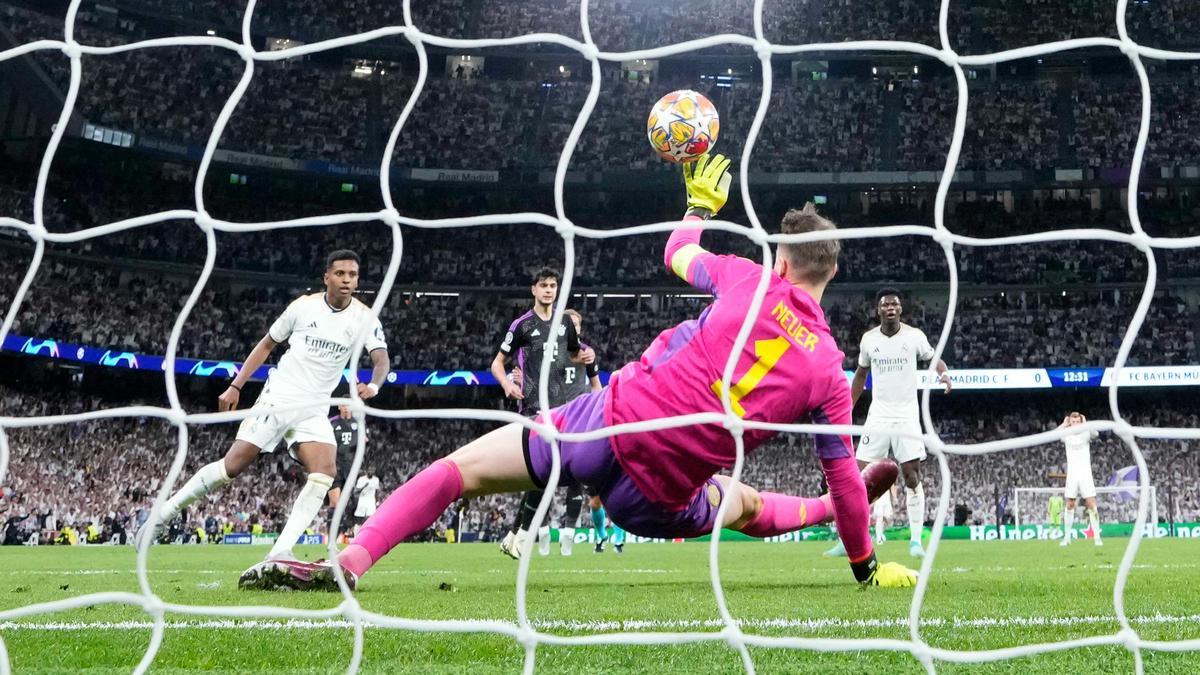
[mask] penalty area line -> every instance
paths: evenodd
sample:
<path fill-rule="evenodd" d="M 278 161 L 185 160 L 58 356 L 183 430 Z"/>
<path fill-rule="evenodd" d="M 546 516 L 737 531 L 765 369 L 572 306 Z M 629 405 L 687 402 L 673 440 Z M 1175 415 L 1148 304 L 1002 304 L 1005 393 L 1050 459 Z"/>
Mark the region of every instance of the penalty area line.
<path fill-rule="evenodd" d="M 532 621 L 537 630 L 574 632 L 669 631 L 725 628 L 724 622 L 718 619 L 698 620 L 629 620 L 596 621 L 568 620 Z M 921 620 L 922 627 L 974 628 L 985 629 L 1019 627 L 1062 627 L 1117 623 L 1116 616 L 1095 615 L 1062 617 L 1028 616 L 1023 617 L 929 618 Z M 353 627 L 353 623 L 345 619 L 309 620 L 212 619 L 191 621 L 168 621 L 165 628 L 179 630 L 321 630 Z M 739 625 L 746 630 L 787 628 L 791 629 L 822 630 L 908 627 L 907 617 L 876 619 L 845 619 L 833 618 L 805 619 L 787 618 L 738 620 Z M 0 623 L 0 631 L 26 631 L 149 630 L 154 624 L 149 621 L 88 622 L 33 622 L 12 621 Z M 1159 614 L 1130 617 L 1131 623 L 1144 625 L 1200 623 L 1200 614 L 1177 615 Z M 455 619 L 460 622 L 494 625 L 497 620 L 471 619 Z M 370 628 L 387 628 L 365 620 L 364 625 Z"/>

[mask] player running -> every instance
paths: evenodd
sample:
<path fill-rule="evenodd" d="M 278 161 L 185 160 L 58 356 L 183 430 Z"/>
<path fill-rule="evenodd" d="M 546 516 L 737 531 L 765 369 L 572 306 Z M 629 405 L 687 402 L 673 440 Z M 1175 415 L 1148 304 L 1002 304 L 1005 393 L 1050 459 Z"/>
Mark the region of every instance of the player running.
<path fill-rule="evenodd" d="M 901 321 L 903 307 L 899 291 L 887 287 L 877 293 L 877 309 L 880 325 L 864 333 L 860 342 L 858 364 L 851 387 L 852 400 L 855 405 L 864 391 L 868 373 L 872 379 L 872 398 L 865 426 L 920 434 L 918 395 L 918 361 L 931 361 L 935 353 L 923 331 Z M 885 458 L 890 451 L 900 464 L 906 489 L 906 506 L 910 528 L 909 555 L 920 558 L 926 554 L 920 541 L 924 526 L 925 502 L 919 466 L 926 456 L 924 444 L 919 440 L 878 432 L 868 432 L 861 437 L 857 451 L 860 466 Z M 940 360 L 935 364 L 939 379 L 948 394 L 952 387 L 946 364 Z M 846 555 L 844 542 L 840 541 L 824 555 L 832 557 Z"/>
<path fill-rule="evenodd" d="M 241 588 L 273 588 L 278 582 L 280 567 L 271 562 L 295 560 L 293 546 L 321 508 L 336 476 L 336 442 L 324 399 L 329 398 L 347 368 L 353 343 L 362 335 L 373 366 L 371 383 L 357 383 L 358 395 L 365 400 L 375 397 L 388 374 L 390 361 L 382 327 L 366 305 L 352 297 L 359 284 L 359 257 L 351 250 L 336 250 L 328 256 L 324 275 L 325 291 L 300 297 L 291 303 L 257 344 L 225 392 L 219 398 L 219 411 L 236 410 L 243 385 L 278 345 L 287 341 L 289 348 L 267 380 L 253 408 L 259 414 L 241 421 L 235 440 L 224 457 L 201 468 L 161 507 L 161 523 L 168 523 L 193 502 L 226 485 L 252 465 L 261 453 L 271 453 L 284 440 L 290 455 L 305 468 L 307 478 L 276 541 L 263 562 L 245 570 L 238 583 Z M 274 408 L 312 402 L 312 407 L 275 413 Z M 152 536 L 149 520 L 141 536 Z"/>
<path fill-rule="evenodd" d="M 652 537 L 696 537 L 722 525 L 758 537 L 780 535 L 835 518 L 849 553 L 852 572 L 860 583 L 887 586 L 910 586 L 917 574 L 897 563 L 878 564 L 870 541 L 868 491 L 856 465 L 849 436 L 816 435 L 815 448 L 831 492 L 819 498 L 801 498 L 740 487 L 721 524 L 715 522 L 718 507 L 728 495 L 733 480 L 717 473 L 735 463 L 735 441 L 722 424 L 708 424 L 619 434 L 610 438 L 560 443 L 562 483 L 581 483 L 598 492 L 612 520 L 633 534 Z M 728 197 L 728 159 L 705 156 L 684 168 L 689 208 L 683 224 L 669 238 L 665 253 L 667 268 L 716 299 L 699 317 L 663 333 L 639 360 L 625 365 L 601 392 L 586 394 L 550 412 L 556 426 L 567 432 L 585 432 L 617 425 L 701 412 L 723 412 L 721 375 L 763 270 L 749 259 L 711 254 L 699 245 L 701 230 L 690 226 L 717 213 Z M 843 356 L 827 326 L 819 302 L 836 269 L 840 243 L 833 239 L 800 244 L 781 244 L 765 298 L 736 366 L 729 398 L 733 411 L 743 419 L 780 424 L 807 418 L 819 423 L 850 424 L 852 407 L 849 387 L 841 367 Z M 459 497 L 544 487 L 551 468 L 550 442 L 536 432 L 512 423 L 479 438 L 425 469 L 391 494 L 338 559 L 352 585 L 395 545 L 430 526 Z M 808 205 L 785 215 L 781 229 L 788 234 L 833 230 L 835 226 Z M 316 570 L 291 565 L 296 588 L 337 589 L 330 564 Z M 873 464 L 865 473 L 876 495 L 896 478 L 897 468 L 890 461 Z M 749 453 L 776 434 L 766 430 L 744 429 L 744 449 Z"/>
<path fill-rule="evenodd" d="M 506 396 L 517 400 L 519 412 L 528 416 L 536 414 L 538 409 L 540 376 L 544 350 L 552 329 L 551 320 L 560 280 L 558 272 L 544 267 L 534 275 L 531 292 L 534 298 L 534 307 L 516 319 L 510 326 L 491 365 L 491 372 L 504 389 Z M 592 367 L 595 361 L 595 351 L 579 342 L 577 323 L 570 321 L 561 326 L 553 348 L 548 396 L 551 408 L 563 405 L 588 390 L 588 381 L 579 370 L 579 366 Z M 543 492 L 539 490 L 530 490 L 523 495 L 514 521 L 500 545 L 501 551 L 515 559 L 528 550 L 531 543 L 528 532 Z M 580 504 L 574 507 L 575 519 L 579 514 L 582 498 L 576 489 L 573 499 Z M 506 372 L 511 360 L 517 361 L 513 378 L 509 379 Z M 563 555 L 571 555 L 570 543 L 562 538 Z M 573 506 L 568 493 L 568 511 Z"/>
<path fill-rule="evenodd" d="M 1102 546 L 1098 513 L 1096 505 L 1096 489 L 1092 474 L 1090 455 L 1090 442 L 1099 436 L 1097 431 L 1085 432 L 1081 431 L 1063 438 L 1067 461 L 1065 493 L 1066 505 L 1063 517 L 1063 535 L 1061 546 L 1069 546 L 1073 535 L 1072 526 L 1078 497 L 1083 498 L 1090 527 L 1092 531 L 1095 546 Z M 1075 411 L 1066 416 L 1059 428 L 1077 426 L 1086 423 L 1086 418 L 1082 413 Z"/>

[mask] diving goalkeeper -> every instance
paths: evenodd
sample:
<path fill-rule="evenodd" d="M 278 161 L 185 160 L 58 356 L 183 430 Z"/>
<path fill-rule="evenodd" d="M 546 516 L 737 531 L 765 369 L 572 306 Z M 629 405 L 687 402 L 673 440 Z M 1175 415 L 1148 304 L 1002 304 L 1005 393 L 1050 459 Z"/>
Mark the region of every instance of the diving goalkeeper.
<path fill-rule="evenodd" d="M 815 435 L 815 449 L 831 492 L 817 499 L 788 496 L 740 486 L 720 525 L 715 521 L 719 505 L 729 497 L 733 480 L 718 473 L 735 463 L 735 441 L 721 424 L 708 424 L 628 433 L 596 440 L 560 442 L 562 485 L 582 484 L 602 499 L 613 522 L 632 533 L 650 537 L 697 537 L 721 525 L 757 537 L 769 537 L 835 519 L 855 578 L 863 584 L 898 587 L 914 585 L 917 574 L 897 563 L 877 564 L 869 532 L 868 482 L 874 497 L 883 493 L 898 475 L 894 462 L 870 464 L 860 476 L 849 436 Z M 663 332 L 637 361 L 624 366 L 605 389 L 583 395 L 550 412 L 557 429 L 580 434 L 612 426 L 702 412 L 722 413 L 722 373 L 763 271 L 762 265 L 740 257 L 715 255 L 699 246 L 702 230 L 692 225 L 716 215 L 726 202 L 730 181 L 727 158 L 706 156 L 684 167 L 689 209 L 681 226 L 669 237 L 664 254 L 667 267 L 696 288 L 714 295 L 714 302 L 696 318 Z M 737 362 L 729 395 L 734 413 L 747 420 L 785 424 L 804 419 L 826 424 L 851 424 L 851 392 L 842 368 L 843 359 L 818 303 L 837 270 L 838 240 L 781 244 L 761 308 L 751 319 L 753 327 Z M 423 470 L 392 493 L 338 558 L 351 586 L 394 546 L 428 527 L 460 497 L 545 488 L 551 468 L 551 444 L 539 434 L 512 423 L 487 434 Z M 336 590 L 331 565 L 281 562 L 291 573 L 294 587 Z M 785 214 L 781 231 L 790 234 L 833 230 L 836 226 L 808 206 Z M 776 434 L 771 430 L 747 429 L 742 433 L 747 454 Z"/>

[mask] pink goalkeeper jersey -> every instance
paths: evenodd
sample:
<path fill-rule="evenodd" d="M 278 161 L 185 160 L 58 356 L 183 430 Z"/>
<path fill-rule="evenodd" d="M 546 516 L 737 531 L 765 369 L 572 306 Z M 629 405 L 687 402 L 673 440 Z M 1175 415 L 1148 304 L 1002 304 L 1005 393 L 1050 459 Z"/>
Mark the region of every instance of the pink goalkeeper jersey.
<path fill-rule="evenodd" d="M 698 245 L 701 230 L 681 228 L 670 237 L 666 252 L 667 265 L 696 288 L 713 294 L 715 299 L 698 317 L 661 333 L 638 361 L 624 366 L 610 383 L 605 422 L 610 425 L 703 412 L 724 412 L 720 399 L 721 377 L 761 275 L 762 266 L 744 258 L 711 254 Z M 778 423 L 805 422 L 851 424 L 852 406 L 849 386 L 842 367 L 844 356 L 829 331 L 821 306 L 808 294 L 772 272 L 766 296 L 732 376 L 731 397 L 734 412 L 745 419 Z M 621 466 L 647 498 L 674 511 L 683 508 L 706 479 L 735 463 L 735 446 L 732 436 L 719 425 L 698 425 L 615 436 L 611 442 Z M 848 436 L 816 436 L 817 455 L 828 458 L 853 456 L 852 445 Z M 774 435 L 775 431 L 746 430 L 744 436 L 747 454 Z"/>

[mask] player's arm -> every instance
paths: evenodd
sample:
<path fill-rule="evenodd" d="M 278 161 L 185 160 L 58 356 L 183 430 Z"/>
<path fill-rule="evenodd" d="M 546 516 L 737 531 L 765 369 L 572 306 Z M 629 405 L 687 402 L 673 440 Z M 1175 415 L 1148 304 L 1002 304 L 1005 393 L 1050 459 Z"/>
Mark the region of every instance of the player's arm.
<path fill-rule="evenodd" d="M 567 349 L 570 356 L 570 361 L 578 365 L 590 365 L 595 363 L 596 358 L 594 350 L 590 347 L 583 344 L 580 340 L 572 320 L 564 318 L 567 342 Z"/>
<path fill-rule="evenodd" d="M 705 259 L 712 255 L 699 244 L 703 229 L 691 225 L 716 216 L 727 200 L 731 177 L 728 171 L 730 160 L 721 155 L 710 156 L 706 154 L 682 167 L 687 191 L 687 210 L 682 223 L 669 237 L 664 254 L 664 264 L 682 279 L 698 289 L 716 294 L 712 276 L 704 268 Z"/>
<path fill-rule="evenodd" d="M 360 399 L 367 400 L 376 396 L 387 377 L 390 371 L 390 357 L 388 351 L 385 347 L 378 347 L 370 351 L 370 356 L 372 364 L 372 378 L 368 384 L 358 383 L 357 389 Z"/>
<path fill-rule="evenodd" d="M 252 350 L 228 387 L 218 398 L 218 409 L 223 412 L 236 409 L 240 400 L 240 393 L 246 382 L 265 362 L 273 350 L 279 344 L 269 332 L 256 345 Z"/>
<path fill-rule="evenodd" d="M 501 387 L 507 397 L 520 400 L 524 398 L 522 385 L 509 380 L 507 376 L 507 367 L 510 360 L 510 355 L 515 353 L 525 345 L 524 333 L 520 328 L 520 321 L 513 323 L 509 328 L 491 364 L 490 371 Z"/>
<path fill-rule="evenodd" d="M 864 390 L 870 369 L 869 366 L 866 367 L 859 365 L 856 370 L 851 385 L 851 390 L 852 406 L 856 405 Z"/>
<path fill-rule="evenodd" d="M 592 360 L 585 365 L 585 372 L 590 384 L 591 392 L 599 392 L 602 388 L 599 376 L 599 369 L 597 360 L 595 359 L 594 350 L 589 346 L 585 345 L 586 348 L 592 352 Z"/>
<path fill-rule="evenodd" d="M 949 393 L 952 389 L 952 382 L 948 372 L 948 367 L 944 361 L 939 359 L 934 367 L 939 376 L 939 381 L 943 384 L 945 393 Z M 918 346 L 918 358 L 922 361 L 932 361 L 935 355 L 935 351 L 924 334 L 920 332 L 921 341 Z"/>

